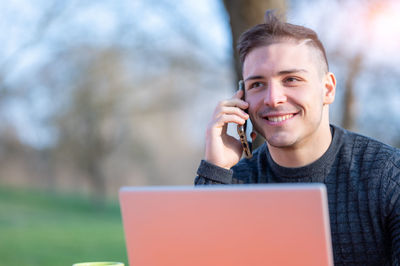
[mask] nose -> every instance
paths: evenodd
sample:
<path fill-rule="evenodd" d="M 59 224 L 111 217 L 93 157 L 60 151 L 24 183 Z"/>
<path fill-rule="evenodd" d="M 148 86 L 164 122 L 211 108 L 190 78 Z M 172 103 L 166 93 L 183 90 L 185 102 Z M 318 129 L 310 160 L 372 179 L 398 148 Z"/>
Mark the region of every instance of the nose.
<path fill-rule="evenodd" d="M 267 89 L 265 91 L 264 100 L 264 104 L 271 107 L 275 107 L 287 101 L 287 98 L 284 91 L 284 88 L 278 84 L 271 82 L 268 85 Z"/>

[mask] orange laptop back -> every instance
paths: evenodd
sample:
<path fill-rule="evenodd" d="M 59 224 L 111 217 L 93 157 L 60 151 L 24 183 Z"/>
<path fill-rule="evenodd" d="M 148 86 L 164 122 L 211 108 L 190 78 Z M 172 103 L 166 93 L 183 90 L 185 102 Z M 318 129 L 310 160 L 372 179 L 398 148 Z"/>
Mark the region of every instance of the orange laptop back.
<path fill-rule="evenodd" d="M 333 265 L 326 189 L 323 184 L 308 184 L 296 185 L 245 185 L 182 187 L 125 187 L 120 190 L 120 201 L 129 262 L 133 266 L 205 266 L 216 265 L 220 266 L 293 265 L 303 265 L 312 266 Z"/>

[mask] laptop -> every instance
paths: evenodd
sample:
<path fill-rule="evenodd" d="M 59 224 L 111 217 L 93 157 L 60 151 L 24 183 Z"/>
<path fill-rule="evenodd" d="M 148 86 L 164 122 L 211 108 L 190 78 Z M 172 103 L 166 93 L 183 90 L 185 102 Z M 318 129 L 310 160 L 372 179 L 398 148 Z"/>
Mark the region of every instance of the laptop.
<path fill-rule="evenodd" d="M 333 260 L 326 189 L 324 184 L 271 184 L 267 185 L 228 185 L 165 187 L 124 187 L 120 189 L 119 196 L 129 264 L 136 266 L 196 266 L 225 265 L 229 266 L 268 265 L 303 265 L 312 266 L 333 265 Z"/>

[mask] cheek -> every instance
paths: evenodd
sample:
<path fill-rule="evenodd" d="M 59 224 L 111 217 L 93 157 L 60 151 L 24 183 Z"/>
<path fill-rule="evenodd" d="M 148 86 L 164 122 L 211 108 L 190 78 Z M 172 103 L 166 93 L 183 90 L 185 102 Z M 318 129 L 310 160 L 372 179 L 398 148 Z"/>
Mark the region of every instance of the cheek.
<path fill-rule="evenodd" d="M 324 98 L 323 97 L 322 90 L 317 90 L 319 91 L 314 91 L 314 93 L 304 94 L 300 96 L 299 101 L 302 104 L 306 117 L 313 121 L 315 120 L 318 121 L 321 119 L 323 108 L 324 103 L 323 102 Z"/>
<path fill-rule="evenodd" d="M 245 100 L 249 105 L 248 112 L 251 113 L 256 112 L 263 103 L 262 97 L 259 96 L 261 95 L 257 95 L 251 94 L 253 95 L 247 95 Z"/>
<path fill-rule="evenodd" d="M 249 115 L 251 120 L 253 120 L 257 117 L 257 113 L 260 109 L 261 108 L 257 107 L 258 105 L 252 102 L 253 103 L 249 103 L 249 109 L 248 107 L 247 112 Z"/>
<path fill-rule="evenodd" d="M 320 89 L 317 87 L 308 87 L 303 89 L 294 91 L 289 96 L 288 94 L 289 101 L 291 101 L 296 104 L 304 106 L 307 109 L 313 109 L 318 108 L 323 105 L 324 98 L 322 89 Z"/>

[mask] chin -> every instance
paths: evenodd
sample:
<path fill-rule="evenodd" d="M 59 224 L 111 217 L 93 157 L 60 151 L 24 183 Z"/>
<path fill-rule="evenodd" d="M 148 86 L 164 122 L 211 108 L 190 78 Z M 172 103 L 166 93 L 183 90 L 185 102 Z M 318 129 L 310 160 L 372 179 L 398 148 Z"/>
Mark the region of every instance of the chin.
<path fill-rule="evenodd" d="M 277 134 L 279 135 L 266 136 L 266 140 L 268 143 L 270 145 L 277 148 L 285 148 L 292 147 L 294 146 L 296 142 L 296 138 L 294 136 L 290 136 L 287 134 Z"/>

